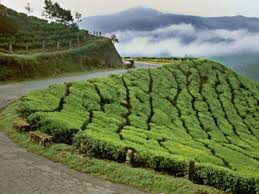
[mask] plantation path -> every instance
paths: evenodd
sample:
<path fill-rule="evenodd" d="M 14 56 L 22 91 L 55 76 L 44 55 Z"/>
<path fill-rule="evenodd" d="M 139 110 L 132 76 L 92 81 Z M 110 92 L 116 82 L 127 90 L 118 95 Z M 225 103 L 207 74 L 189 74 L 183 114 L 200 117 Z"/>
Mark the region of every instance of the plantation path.
<path fill-rule="evenodd" d="M 107 194 L 113 193 L 120 194 L 137 194 L 142 192 L 130 187 L 109 182 L 102 179 L 72 170 L 60 164 L 53 162 L 34 154 L 27 152 L 25 149 L 21 148 L 10 140 L 4 134 L 0 132 L 0 194 L 27 193 L 25 194 L 34 193 L 63 193 L 61 194 L 72 193 Z M 46 88 L 50 85 L 56 83 L 62 83 L 68 81 L 81 80 L 113 74 L 118 74 L 126 72 L 126 70 L 113 70 L 111 71 L 100 72 L 81 75 L 68 76 L 61 78 L 49 79 L 34 81 L 23 82 L 15 84 L 4 85 L 0 85 L 0 109 L 4 108 L 6 105 L 32 90 Z M 146 68 L 153 67 L 156 65 L 144 64 L 137 64 L 137 68 Z"/>
<path fill-rule="evenodd" d="M 1 109 L 6 106 L 11 102 L 15 100 L 19 97 L 24 95 L 30 91 L 34 90 L 47 88 L 49 85 L 54 84 L 60 84 L 66 82 L 80 80 L 84 80 L 97 77 L 107 76 L 113 74 L 119 74 L 124 73 L 127 71 L 124 69 L 120 69 L 116 70 L 102 71 L 99 72 L 82 74 L 78 75 L 67 76 L 55 78 L 39 80 L 32 81 L 28 81 L 17 83 L 4 85 L 0 85 L 0 109 Z M 139 68 L 150 68 L 159 66 L 159 65 L 144 63 L 136 63 L 136 67 Z"/>

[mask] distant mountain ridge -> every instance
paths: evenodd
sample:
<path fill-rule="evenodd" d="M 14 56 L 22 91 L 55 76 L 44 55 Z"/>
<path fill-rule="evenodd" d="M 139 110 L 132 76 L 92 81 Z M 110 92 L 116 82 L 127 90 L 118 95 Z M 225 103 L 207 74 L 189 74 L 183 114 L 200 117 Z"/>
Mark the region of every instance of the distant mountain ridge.
<path fill-rule="evenodd" d="M 91 31 L 100 31 L 108 36 L 114 32 L 120 41 L 116 46 L 119 52 L 123 56 L 150 56 L 154 57 L 177 56 L 183 56 L 187 54 L 198 57 L 204 57 L 217 60 L 238 72 L 243 74 L 255 80 L 259 81 L 259 60 L 258 55 L 259 51 L 259 47 L 257 43 L 259 39 L 259 18 L 251 18 L 242 16 L 222 17 L 203 17 L 186 15 L 163 13 L 149 8 L 137 7 L 113 14 L 89 17 L 84 19 L 80 24 L 81 28 L 89 29 Z"/>
<path fill-rule="evenodd" d="M 218 29 L 232 30 L 245 29 L 250 32 L 259 32 L 259 18 L 253 18 L 241 16 L 223 17 L 204 17 L 196 16 L 165 13 L 160 12 L 154 9 L 142 7 L 138 7 L 136 8 L 132 8 L 118 13 L 105 15 L 88 17 L 83 19 L 80 25 L 83 28 L 91 30 L 100 31 L 107 33 L 118 31 L 130 30 L 139 31 L 148 31 L 163 27 L 184 23 L 193 25 L 196 29 L 207 29 L 211 30 Z"/>

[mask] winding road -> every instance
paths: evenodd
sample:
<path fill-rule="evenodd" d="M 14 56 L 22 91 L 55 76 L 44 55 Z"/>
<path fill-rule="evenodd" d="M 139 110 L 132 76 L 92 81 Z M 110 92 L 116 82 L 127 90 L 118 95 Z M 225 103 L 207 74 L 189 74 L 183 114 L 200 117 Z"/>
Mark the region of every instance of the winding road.
<path fill-rule="evenodd" d="M 56 163 L 29 152 L 14 143 L 4 134 L 0 132 L 0 194 L 13 194 L 48 193 L 59 194 L 57 193 L 66 194 L 111 194 L 141 194 L 142 192 L 134 188 L 125 185 L 115 184 L 105 180 L 70 169 L 58 163 Z M 0 110 L 6 106 L 11 102 L 33 90 L 47 88 L 49 85 L 78 80 L 84 80 L 97 77 L 107 76 L 113 74 L 121 74 L 127 71 L 123 69 L 115 70 L 68 76 L 60 78 L 56 78 L 33 81 L 20 82 L 20 83 L 4 85 L 0 85 Z M 147 68 L 158 67 L 154 64 L 140 63 L 136 63 L 137 68 Z"/>

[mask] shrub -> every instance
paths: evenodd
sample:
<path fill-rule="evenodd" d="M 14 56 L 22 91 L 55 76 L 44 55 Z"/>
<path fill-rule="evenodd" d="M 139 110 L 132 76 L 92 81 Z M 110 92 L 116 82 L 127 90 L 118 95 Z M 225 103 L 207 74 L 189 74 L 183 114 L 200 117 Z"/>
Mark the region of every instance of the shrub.
<path fill-rule="evenodd" d="M 233 192 L 239 194 L 256 194 L 258 191 L 259 187 L 259 179 L 257 178 L 252 178 L 241 176 L 226 169 L 217 167 L 216 166 L 206 165 L 196 165 L 194 171 L 193 180 L 195 183 L 208 185 L 224 190 L 228 192 Z"/>

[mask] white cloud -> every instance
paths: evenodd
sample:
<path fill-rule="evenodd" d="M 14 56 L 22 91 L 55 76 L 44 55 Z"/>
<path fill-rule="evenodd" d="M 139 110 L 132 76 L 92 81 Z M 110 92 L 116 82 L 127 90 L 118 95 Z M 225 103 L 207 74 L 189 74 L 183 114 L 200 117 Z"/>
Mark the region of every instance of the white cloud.
<path fill-rule="evenodd" d="M 155 31 L 124 31 L 114 32 L 118 37 L 120 41 L 116 46 L 122 56 L 159 56 L 163 55 L 170 56 L 183 56 L 187 54 L 195 56 L 212 56 L 238 53 L 243 52 L 259 52 L 259 33 L 251 33 L 246 30 L 242 29 L 236 31 L 220 30 L 198 30 L 189 24 L 180 24 L 154 30 Z"/>

